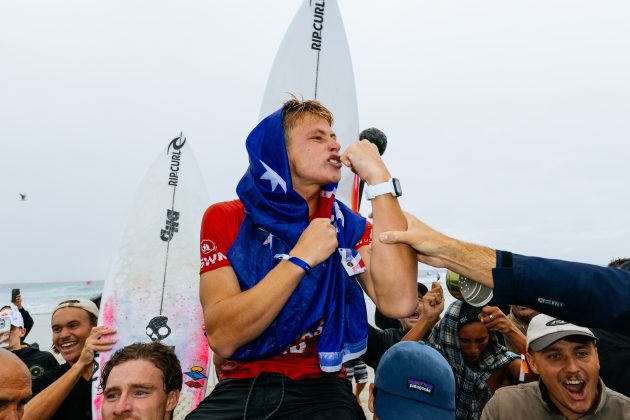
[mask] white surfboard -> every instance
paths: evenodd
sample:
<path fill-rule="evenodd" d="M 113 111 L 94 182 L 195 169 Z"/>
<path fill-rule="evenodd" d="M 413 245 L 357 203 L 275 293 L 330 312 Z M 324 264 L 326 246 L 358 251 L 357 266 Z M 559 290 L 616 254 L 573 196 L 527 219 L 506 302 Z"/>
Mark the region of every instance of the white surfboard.
<path fill-rule="evenodd" d="M 317 99 L 333 113 L 335 120 L 334 129 L 343 149 L 358 139 L 359 129 L 357 102 L 353 70 L 349 49 L 341 15 L 336 0 L 305 0 L 293 19 L 284 37 L 276 56 L 267 84 L 260 112 L 260 120 L 276 111 L 293 94 L 300 99 Z M 358 205 L 358 180 L 351 171 L 344 167 L 342 171 L 342 177 L 337 190 L 337 197 L 356 212 Z"/>
<path fill-rule="evenodd" d="M 168 143 L 146 175 L 137 191 L 122 241 L 105 283 L 100 308 L 99 325 L 116 328 L 118 341 L 113 351 L 100 354 L 96 361 L 98 365 L 93 384 L 93 419 L 100 419 L 103 396 L 99 388 L 101 369 L 116 349 L 132 343 L 158 341 L 174 348 L 182 367 L 184 382 L 179 403 L 175 411 L 175 418 L 181 419 L 202 401 L 208 374 L 207 370 L 209 351 L 203 327 L 203 318 L 198 296 L 199 276 L 199 231 L 201 220 L 209 198 L 202 176 L 189 144 L 181 134 Z"/>

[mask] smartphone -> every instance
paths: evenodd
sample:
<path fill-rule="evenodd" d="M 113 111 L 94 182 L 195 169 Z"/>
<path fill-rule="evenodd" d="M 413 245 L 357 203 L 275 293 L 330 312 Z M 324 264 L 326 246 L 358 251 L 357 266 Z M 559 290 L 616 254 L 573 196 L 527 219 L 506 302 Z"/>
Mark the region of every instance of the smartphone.
<path fill-rule="evenodd" d="M 16 299 L 19 294 L 20 294 L 20 289 L 18 288 L 14 288 L 16 289 L 12 289 L 11 302 L 14 303 L 16 302 Z"/>

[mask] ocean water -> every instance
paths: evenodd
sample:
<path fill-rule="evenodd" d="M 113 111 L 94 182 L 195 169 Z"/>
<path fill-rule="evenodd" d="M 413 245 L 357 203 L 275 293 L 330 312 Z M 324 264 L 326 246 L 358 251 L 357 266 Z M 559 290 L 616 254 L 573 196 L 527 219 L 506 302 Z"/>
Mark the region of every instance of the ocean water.
<path fill-rule="evenodd" d="M 0 304 L 4 305 L 10 302 L 12 288 L 19 288 L 21 292 L 22 300 L 24 307 L 28 310 L 31 315 L 51 314 L 55 306 L 63 300 L 78 297 L 91 299 L 101 294 L 104 283 L 103 281 L 94 281 L 90 282 L 38 283 L 8 284 L 0 284 Z M 440 277 L 439 282 L 444 289 L 446 307 L 455 299 L 449 295 L 444 282 L 445 276 L 445 270 L 421 270 L 418 274 L 418 281 L 426 286 L 430 290 L 432 282 L 437 280 L 438 272 Z M 369 321 L 373 323 L 374 304 L 366 297 L 366 303 L 368 307 Z"/>
<path fill-rule="evenodd" d="M 102 292 L 104 281 L 93 281 L 91 282 L 37 283 L 7 284 L 0 284 L 0 304 L 4 305 L 9 303 L 11 299 L 11 292 L 13 288 L 19 288 L 21 293 L 22 301 L 24 307 L 32 316 L 52 313 L 52 311 L 58 303 L 64 300 L 78 297 L 90 299 L 99 295 Z"/>

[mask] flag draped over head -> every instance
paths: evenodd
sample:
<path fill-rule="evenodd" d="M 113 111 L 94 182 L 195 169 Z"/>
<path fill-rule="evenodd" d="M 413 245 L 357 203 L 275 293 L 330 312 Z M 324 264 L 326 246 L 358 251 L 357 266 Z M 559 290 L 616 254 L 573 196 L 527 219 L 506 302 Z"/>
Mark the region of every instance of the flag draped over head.
<path fill-rule="evenodd" d="M 349 276 L 343 266 L 343 255 L 356 259 L 358 252 L 353 249 L 365 230 L 366 220 L 334 198 L 336 184 L 329 184 L 322 187 L 317 217 L 329 217 L 336 228 L 339 252 L 334 252 L 327 260 L 308 271 L 271 325 L 255 340 L 237 349 L 232 358 L 236 360 L 252 360 L 280 354 L 292 342 L 305 333 L 316 329 L 323 319 L 324 326 L 318 342 L 318 353 L 321 370 L 329 372 L 339 371 L 344 361 L 357 357 L 365 351 L 367 342 L 367 316 L 362 290 L 355 279 Z M 307 202 L 293 189 L 282 125 L 282 108 L 260 122 L 247 138 L 246 145 L 249 156 L 249 167 L 237 187 L 237 193 L 245 208 L 245 217 L 236 240 L 228 252 L 228 256 L 243 291 L 254 286 L 280 262 L 273 257 L 277 254 L 288 254 L 309 224 L 309 211 Z"/>
<path fill-rule="evenodd" d="M 456 419 L 479 419 L 482 412 L 482 407 L 492 396 L 487 382 L 493 371 L 512 362 L 511 361 L 519 357 L 508 351 L 504 345 L 503 336 L 493 331 L 489 331 L 489 343 L 479 359 L 477 372 L 470 368 L 463 359 L 459 337 L 460 312 L 462 308 L 463 302 L 455 301 L 446 310 L 444 316 L 432 332 L 427 342 L 441 353 L 451 366 L 456 380 Z"/>

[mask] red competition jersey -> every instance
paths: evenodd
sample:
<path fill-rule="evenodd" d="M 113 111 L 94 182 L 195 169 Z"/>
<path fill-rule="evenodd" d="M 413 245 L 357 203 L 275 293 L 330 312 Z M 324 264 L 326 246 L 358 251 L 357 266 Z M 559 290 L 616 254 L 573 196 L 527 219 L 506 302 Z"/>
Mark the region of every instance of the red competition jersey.
<path fill-rule="evenodd" d="M 317 344 L 323 325 L 323 320 L 318 326 L 314 326 L 313 331 L 307 331 L 287 347 L 282 354 L 264 359 L 250 362 L 242 362 L 227 360 L 221 368 L 220 380 L 231 378 L 248 378 L 255 377 L 261 372 L 279 373 L 294 380 L 321 377 L 326 374 L 320 369 L 317 353 Z M 202 222 L 200 244 L 200 274 L 222 267 L 232 266 L 227 257 L 227 252 L 237 237 L 240 226 L 245 217 L 244 208 L 240 200 L 217 203 L 208 208 L 205 213 Z M 356 245 L 355 249 L 371 244 L 371 237 L 372 225 L 368 222 L 362 237 Z M 328 216 L 315 214 L 311 218 Z M 345 376 L 345 372 L 341 371 L 338 375 Z"/>

